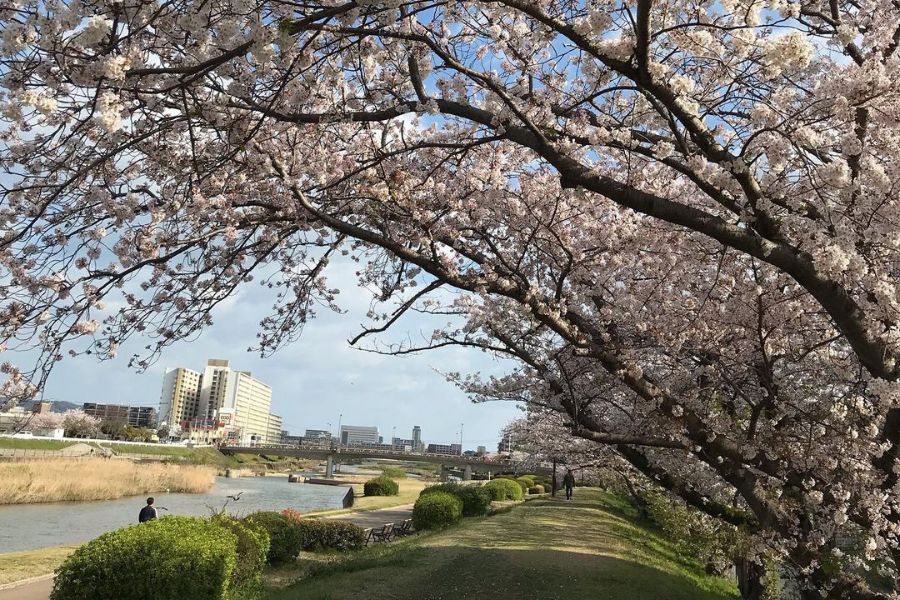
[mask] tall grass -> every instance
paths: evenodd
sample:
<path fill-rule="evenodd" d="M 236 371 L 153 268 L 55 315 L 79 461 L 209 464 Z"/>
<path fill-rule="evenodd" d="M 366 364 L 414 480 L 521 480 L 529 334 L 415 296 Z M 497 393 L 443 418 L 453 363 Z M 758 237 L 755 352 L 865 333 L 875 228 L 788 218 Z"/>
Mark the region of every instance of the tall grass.
<path fill-rule="evenodd" d="M 34 503 L 62 501 L 107 500 L 133 495 L 162 491 L 197 493 L 208 491 L 214 483 L 215 469 L 199 465 L 141 464 L 123 460 L 96 459 L 61 459 L 0 463 L 0 504 Z"/>

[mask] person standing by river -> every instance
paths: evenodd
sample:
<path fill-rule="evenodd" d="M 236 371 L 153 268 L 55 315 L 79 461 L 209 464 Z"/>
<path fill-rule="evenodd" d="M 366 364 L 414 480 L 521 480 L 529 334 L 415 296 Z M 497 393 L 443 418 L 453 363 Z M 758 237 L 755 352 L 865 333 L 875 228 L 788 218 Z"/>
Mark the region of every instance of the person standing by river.
<path fill-rule="evenodd" d="M 139 517 L 139 523 L 142 523 L 153 520 L 157 518 L 157 509 L 153 506 L 154 502 L 154 498 L 150 496 L 147 500 L 147 505 L 140 510 Z"/>

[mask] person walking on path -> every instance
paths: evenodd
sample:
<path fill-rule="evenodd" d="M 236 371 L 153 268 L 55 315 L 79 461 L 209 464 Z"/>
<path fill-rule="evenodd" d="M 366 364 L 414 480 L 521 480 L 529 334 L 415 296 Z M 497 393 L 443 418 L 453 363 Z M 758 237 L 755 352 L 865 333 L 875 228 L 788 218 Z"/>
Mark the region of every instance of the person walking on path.
<path fill-rule="evenodd" d="M 574 476 L 571 470 L 568 468 L 566 474 L 563 479 L 563 484 L 565 488 L 566 496 L 567 501 L 572 499 L 575 482 Z"/>
<path fill-rule="evenodd" d="M 139 517 L 139 523 L 144 523 L 153 520 L 157 518 L 157 509 L 153 506 L 154 502 L 154 498 L 150 496 L 147 500 L 147 505 L 140 510 Z"/>

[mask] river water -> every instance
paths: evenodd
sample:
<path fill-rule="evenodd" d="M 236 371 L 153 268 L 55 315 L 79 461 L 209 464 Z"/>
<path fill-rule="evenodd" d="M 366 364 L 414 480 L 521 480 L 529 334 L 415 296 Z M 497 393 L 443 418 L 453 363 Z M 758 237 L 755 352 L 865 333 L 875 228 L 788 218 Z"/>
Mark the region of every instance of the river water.
<path fill-rule="evenodd" d="M 137 522 L 138 513 L 145 504 L 145 496 L 138 496 L 109 501 L 73 502 L 0 506 L 0 553 L 27 550 L 62 544 L 84 543 L 105 532 Z M 229 479 L 219 477 L 211 490 L 204 494 L 153 494 L 156 506 L 169 509 L 158 511 L 160 515 L 209 516 L 213 510 L 220 511 L 226 503 L 227 496 L 241 494 L 238 501 L 228 501 L 227 510 L 232 515 L 241 516 L 261 510 L 281 510 L 291 507 L 301 513 L 341 507 L 347 488 L 330 486 L 289 483 L 286 477 L 252 477 Z"/>

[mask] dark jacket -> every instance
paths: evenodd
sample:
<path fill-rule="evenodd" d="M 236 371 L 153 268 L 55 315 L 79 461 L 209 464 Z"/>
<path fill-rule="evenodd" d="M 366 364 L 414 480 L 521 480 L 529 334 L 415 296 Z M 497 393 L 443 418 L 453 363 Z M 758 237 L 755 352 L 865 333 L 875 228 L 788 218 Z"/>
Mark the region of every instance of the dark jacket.
<path fill-rule="evenodd" d="M 157 512 L 156 508 L 151 505 L 148 505 L 141 509 L 139 516 L 139 522 L 143 523 L 157 518 Z"/>
<path fill-rule="evenodd" d="M 563 479 L 563 485 L 567 488 L 574 487 L 575 483 L 575 478 L 571 473 L 567 473 Z"/>

